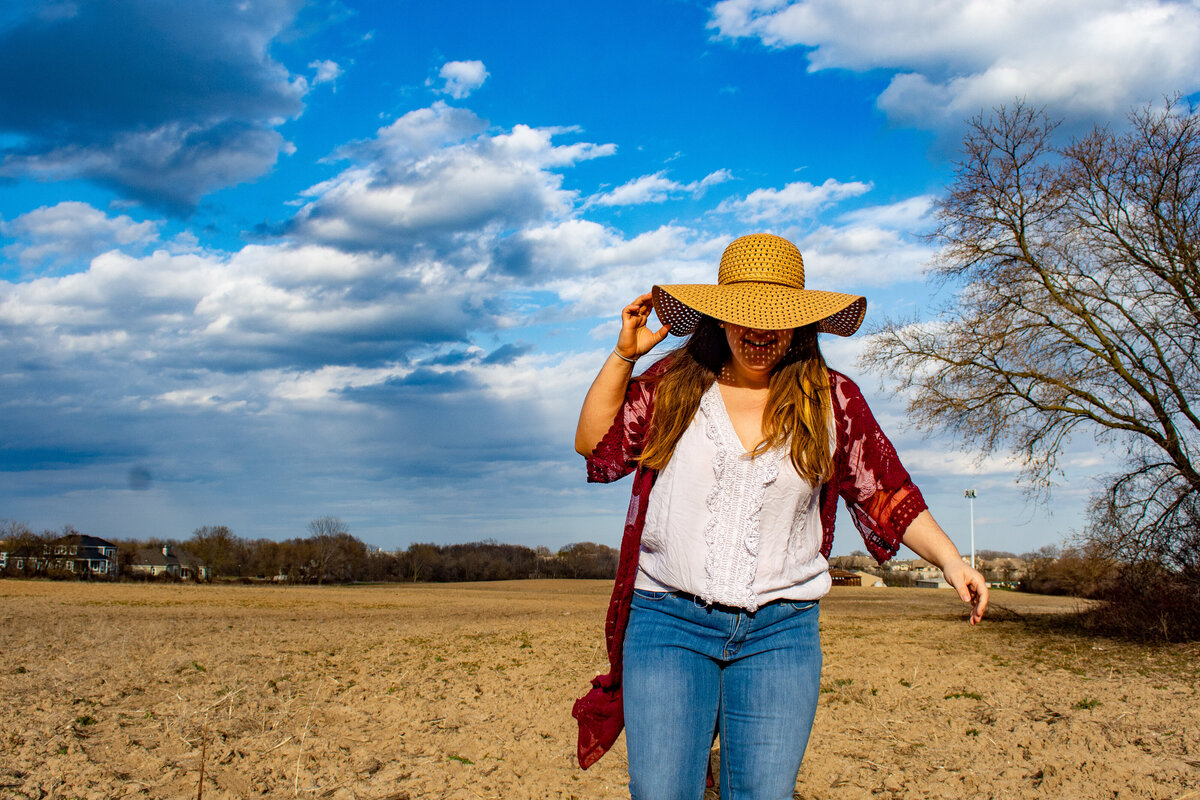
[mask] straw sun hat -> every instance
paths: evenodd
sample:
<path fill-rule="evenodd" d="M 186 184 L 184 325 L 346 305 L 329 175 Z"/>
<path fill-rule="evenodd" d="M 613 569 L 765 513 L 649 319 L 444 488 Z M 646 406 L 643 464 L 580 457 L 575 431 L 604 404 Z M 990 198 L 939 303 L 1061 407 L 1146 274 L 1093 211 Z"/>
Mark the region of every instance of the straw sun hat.
<path fill-rule="evenodd" d="M 788 240 L 771 234 L 759 233 L 739 237 L 727 247 L 721 259 L 717 284 L 655 285 L 652 290 L 653 306 L 660 320 L 671 325 L 670 333 L 682 336 L 693 332 L 702 315 L 743 326 L 769 330 L 793 328 L 817 322 L 819 331 L 848 337 L 858 329 L 865 315 L 866 299 L 857 295 L 805 289 L 803 260 L 799 249 Z"/>

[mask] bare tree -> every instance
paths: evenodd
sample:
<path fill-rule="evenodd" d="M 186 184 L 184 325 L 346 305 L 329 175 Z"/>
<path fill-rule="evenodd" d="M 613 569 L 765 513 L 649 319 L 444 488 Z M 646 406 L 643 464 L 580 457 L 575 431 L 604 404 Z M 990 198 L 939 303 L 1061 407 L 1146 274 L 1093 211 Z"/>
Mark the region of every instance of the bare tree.
<path fill-rule="evenodd" d="M 310 521 L 307 528 L 312 538 L 325 536 L 328 537 L 335 537 L 339 535 L 349 533 L 349 527 L 339 518 L 330 516 L 326 516 Z"/>
<path fill-rule="evenodd" d="M 557 552 L 559 564 L 563 566 L 568 576 L 572 578 L 610 578 L 616 575 L 619 551 L 605 545 L 589 542 L 577 542 L 565 546 Z"/>
<path fill-rule="evenodd" d="M 240 576 L 242 572 L 242 565 L 248 562 L 247 543 L 224 525 L 210 526 L 206 525 L 196 529 L 186 544 L 188 551 L 209 566 L 215 576 Z"/>
<path fill-rule="evenodd" d="M 406 552 L 407 575 L 411 581 L 416 582 L 423 579 L 429 580 L 432 572 L 441 560 L 441 554 L 437 545 L 430 543 L 411 543 Z"/>
<path fill-rule="evenodd" d="M 320 584 L 328 581 L 343 582 L 360 577 L 366 558 L 366 546 L 350 534 L 348 526 L 339 518 L 326 516 L 312 521 L 308 524 L 309 537 L 312 553 L 311 561 L 312 575 Z"/>
<path fill-rule="evenodd" d="M 0 520 L 0 550 L 6 555 L 4 572 L 10 574 L 31 574 L 36 572 L 39 560 L 42 556 L 44 544 L 49 541 L 49 537 L 37 535 L 26 523 L 11 520 Z M 22 565 L 19 571 L 16 566 L 17 562 Z"/>
<path fill-rule="evenodd" d="M 1195 109 L 1170 100 L 1162 108 L 1135 111 L 1120 130 L 1098 129 L 1061 147 L 1054 143 L 1055 126 L 1044 113 L 1021 103 L 972 120 L 953 184 L 938 207 L 940 252 L 933 275 L 957 291 L 953 303 L 932 323 L 886 321 L 864 359 L 866 366 L 895 378 L 909 394 L 912 418 L 925 429 L 948 429 L 986 453 L 1003 447 L 1016 450 L 1035 489 L 1048 487 L 1057 473 L 1056 460 L 1070 434 L 1087 432 L 1129 458 L 1097 495 L 1087 536 L 1110 556 L 1129 562 L 1152 561 L 1200 586 L 1197 533 L 1200 470 L 1200 118 Z"/>

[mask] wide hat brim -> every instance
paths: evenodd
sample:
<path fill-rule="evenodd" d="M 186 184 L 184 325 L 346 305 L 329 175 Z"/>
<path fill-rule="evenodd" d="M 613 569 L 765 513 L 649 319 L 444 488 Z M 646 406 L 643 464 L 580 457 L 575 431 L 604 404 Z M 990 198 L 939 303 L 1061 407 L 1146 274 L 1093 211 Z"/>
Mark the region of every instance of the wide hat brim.
<path fill-rule="evenodd" d="M 693 332 L 702 315 L 747 327 L 769 330 L 790 329 L 818 322 L 818 331 L 848 337 L 858 330 L 865 316 L 867 298 L 857 295 L 799 288 L 772 283 L 749 281 L 729 284 L 695 284 L 655 285 L 652 290 L 653 307 L 661 322 L 670 324 L 670 333 L 682 336 Z"/>

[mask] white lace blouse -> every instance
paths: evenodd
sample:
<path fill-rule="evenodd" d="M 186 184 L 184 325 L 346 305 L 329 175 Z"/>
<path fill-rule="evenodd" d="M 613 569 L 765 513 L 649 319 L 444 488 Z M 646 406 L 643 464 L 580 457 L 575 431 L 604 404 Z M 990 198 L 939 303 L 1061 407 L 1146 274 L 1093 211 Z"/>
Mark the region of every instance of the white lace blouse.
<path fill-rule="evenodd" d="M 650 495 L 640 549 L 636 589 L 685 592 L 714 603 L 754 610 L 776 599 L 815 600 L 825 595 L 831 586 L 827 560 L 819 553 L 822 539 L 818 489 L 802 479 L 791 464 L 787 444 L 751 459 L 738 439 L 716 381 L 701 399 L 700 407 L 677 444 L 671 460 L 659 474 Z"/>

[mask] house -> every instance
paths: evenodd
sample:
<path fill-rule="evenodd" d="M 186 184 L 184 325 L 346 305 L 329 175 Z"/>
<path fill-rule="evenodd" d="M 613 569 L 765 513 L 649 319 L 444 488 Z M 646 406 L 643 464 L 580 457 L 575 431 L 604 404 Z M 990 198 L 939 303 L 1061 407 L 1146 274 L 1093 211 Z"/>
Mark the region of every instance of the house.
<path fill-rule="evenodd" d="M 17 554 L 17 550 L 23 550 L 26 548 L 14 547 L 12 542 L 6 541 L 0 541 L 0 574 L 8 569 L 10 561 L 15 569 L 15 565 Z"/>
<path fill-rule="evenodd" d="M 165 544 L 160 548 L 145 548 L 139 549 L 134 560 L 129 567 L 130 574 L 143 575 L 152 577 L 166 575 L 183 580 L 207 581 L 211 579 L 211 569 L 199 559 L 186 552 Z"/>
<path fill-rule="evenodd" d="M 935 584 L 940 583 L 945 585 L 944 578 L 941 570 L 935 567 L 931 566 L 927 567 L 910 569 L 910 573 L 913 577 L 915 581 L 915 585 L 924 585 L 931 582 Z"/>
<path fill-rule="evenodd" d="M 988 577 L 999 582 L 1014 583 L 1028 575 L 1028 565 L 1024 560 L 1014 557 L 998 557 L 990 559 L 979 559 L 977 566 Z"/>
<path fill-rule="evenodd" d="M 860 585 L 864 587 L 871 587 L 880 588 L 886 586 L 882 578 L 871 573 L 862 570 L 854 572 L 860 577 Z"/>
<path fill-rule="evenodd" d="M 861 586 L 860 574 L 843 569 L 835 568 L 831 568 L 829 572 L 833 586 Z"/>
<path fill-rule="evenodd" d="M 83 534 L 72 534 L 41 544 L 27 544 L 0 553 L 0 569 L 13 569 L 24 573 L 43 574 L 50 572 L 73 573 L 81 577 L 115 578 L 118 572 L 117 545 L 101 538 Z"/>
<path fill-rule="evenodd" d="M 919 579 L 915 582 L 915 586 L 919 588 L 950 588 L 950 584 L 939 573 L 938 575 Z"/>

